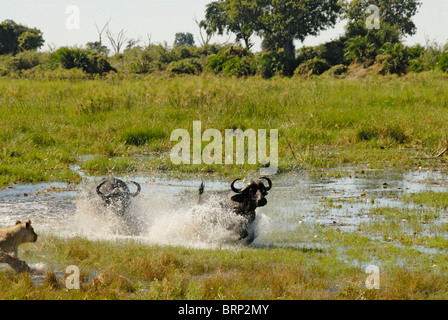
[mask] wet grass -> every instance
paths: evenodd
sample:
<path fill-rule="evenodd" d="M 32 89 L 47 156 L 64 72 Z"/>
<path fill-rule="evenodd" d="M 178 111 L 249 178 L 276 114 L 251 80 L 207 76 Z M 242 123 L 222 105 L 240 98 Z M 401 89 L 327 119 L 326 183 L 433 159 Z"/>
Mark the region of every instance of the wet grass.
<path fill-rule="evenodd" d="M 170 134 L 175 129 L 185 129 L 192 134 L 193 120 L 202 121 L 202 130 L 213 128 L 224 134 L 224 129 L 279 129 L 279 168 L 282 172 L 306 168 L 312 170 L 350 165 L 367 165 L 372 168 L 395 166 L 402 168 L 445 165 L 445 158 L 432 159 L 433 154 L 447 145 L 448 116 L 445 111 L 448 91 L 446 79 L 436 74 L 420 74 L 397 79 L 384 77 L 355 81 L 321 78 L 317 79 L 277 78 L 267 80 L 255 78 L 241 79 L 208 76 L 174 77 L 150 76 L 130 80 L 117 78 L 89 80 L 76 79 L 52 80 L 0 79 L 0 160 L 0 188 L 15 183 L 46 181 L 64 181 L 76 183 L 81 180 L 78 174 L 70 170 L 70 165 L 77 164 L 93 175 L 97 171 L 121 172 L 131 169 L 142 172 L 170 172 L 174 174 L 243 175 L 258 169 L 259 165 L 224 165 L 175 165 L 170 161 L 169 152 L 177 142 L 170 141 Z M 113 165 L 104 160 L 121 156 L 133 164 Z M 84 155 L 98 156 L 97 162 L 84 165 L 79 159 Z"/>
<path fill-rule="evenodd" d="M 425 205 L 440 209 L 448 209 L 448 195 L 446 192 L 424 191 L 426 192 L 415 193 L 405 197 L 404 196 L 404 200 L 408 202 L 420 205 Z"/>

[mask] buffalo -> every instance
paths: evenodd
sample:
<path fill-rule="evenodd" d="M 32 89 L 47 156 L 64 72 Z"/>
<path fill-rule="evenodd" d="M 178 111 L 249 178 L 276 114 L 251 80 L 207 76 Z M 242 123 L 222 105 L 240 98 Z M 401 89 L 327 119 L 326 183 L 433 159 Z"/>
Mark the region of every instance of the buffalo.
<path fill-rule="evenodd" d="M 239 240 L 243 240 L 249 245 L 255 238 L 254 232 L 250 227 L 256 217 L 255 208 L 265 206 L 267 202 L 266 196 L 268 195 L 268 191 L 272 188 L 272 181 L 266 177 L 260 177 L 259 180 L 251 181 L 243 188 L 236 188 L 234 184 L 242 179 L 234 179 L 230 186 L 231 190 L 212 193 L 203 196 L 205 184 L 202 181 L 199 191 L 199 204 L 203 204 L 210 200 L 211 197 L 217 197 L 220 206 L 224 209 L 230 209 L 235 214 L 243 218 L 242 222 L 228 227 L 232 229 L 239 235 Z M 262 180 L 268 183 L 266 187 Z"/>
<path fill-rule="evenodd" d="M 125 217 L 129 209 L 131 203 L 131 199 L 135 197 L 139 194 L 141 190 L 141 186 L 137 182 L 131 181 L 138 189 L 132 194 L 127 184 L 121 180 L 111 177 L 108 178 L 105 178 L 97 185 L 96 190 L 97 194 L 102 198 L 104 206 L 110 207 L 118 216 Z"/>

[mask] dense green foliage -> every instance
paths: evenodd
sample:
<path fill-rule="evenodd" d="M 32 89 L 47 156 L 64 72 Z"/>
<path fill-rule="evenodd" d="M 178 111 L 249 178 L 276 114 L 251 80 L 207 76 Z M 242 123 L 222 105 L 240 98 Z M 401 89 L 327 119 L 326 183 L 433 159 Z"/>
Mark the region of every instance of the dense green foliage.
<path fill-rule="evenodd" d="M 235 33 L 237 40 L 244 40 L 246 49 L 250 49 L 250 37 L 255 33 L 263 39 L 263 48 L 270 51 L 283 50 L 288 61 L 295 60 L 295 51 L 294 40 L 304 40 L 307 36 L 316 35 L 322 30 L 335 24 L 338 15 L 342 8 L 338 0 L 302 0 L 298 1 L 284 0 L 258 0 L 254 1 L 226 0 L 218 0 L 207 5 L 205 20 L 200 23 L 209 33 Z M 293 74 L 294 68 L 289 68 L 292 63 L 287 63 L 285 67 L 289 75 Z"/>
<path fill-rule="evenodd" d="M 35 50 L 41 47 L 44 42 L 43 35 L 41 31 L 35 28 L 29 28 L 23 25 L 15 23 L 13 20 L 4 20 L 0 25 L 0 54 L 8 54 L 10 53 L 15 54 L 21 51 L 31 50 Z"/>
<path fill-rule="evenodd" d="M 330 65 L 324 60 L 316 58 L 308 60 L 307 61 L 298 66 L 295 72 L 296 74 L 301 75 L 309 75 L 307 76 L 315 75 L 319 75 L 326 71 L 330 68 Z"/>
<path fill-rule="evenodd" d="M 366 27 L 366 20 L 371 13 L 367 12 L 367 8 L 371 5 L 375 5 L 379 9 L 380 19 L 380 29 L 372 32 L 382 33 L 384 29 L 396 29 L 400 35 L 413 35 L 416 31 L 416 27 L 412 19 L 412 18 L 417 12 L 422 3 L 420 0 L 352 0 L 345 3 L 345 12 L 344 16 L 348 21 L 347 26 L 348 36 L 365 35 L 368 31 Z"/>
<path fill-rule="evenodd" d="M 117 71 L 110 64 L 106 57 L 97 52 L 93 51 L 88 51 L 83 49 L 75 48 L 62 47 L 50 55 L 50 62 L 53 64 L 58 64 L 64 68 L 67 69 L 79 68 L 89 74 L 101 74 L 106 73 L 112 71 Z"/>
<path fill-rule="evenodd" d="M 109 50 L 101 42 L 88 42 L 86 49 L 61 47 L 54 52 L 34 54 L 30 51 L 43 44 L 37 38 L 43 36 L 39 30 L 26 28 L 7 19 L 1 25 L 0 36 L 10 37 L 14 33 L 14 48 L 3 49 L 3 53 L 11 52 L 14 56 L 5 55 L 0 57 L 0 75 L 34 77 L 58 66 L 64 69 L 78 69 L 90 75 L 104 75 L 112 71 L 127 75 L 132 74 L 167 73 L 172 75 L 212 73 L 238 77 L 257 76 L 268 78 L 278 75 L 282 76 L 327 74 L 341 77 L 350 76 L 352 69 L 357 69 L 360 63 L 366 68 L 378 64 L 377 73 L 402 75 L 408 72 L 419 72 L 437 69 L 446 72 L 448 68 L 447 50 L 436 44 L 408 47 L 401 43 L 401 36 L 415 34 L 415 27 L 412 18 L 422 3 L 417 0 L 366 0 L 346 1 L 328 0 L 324 1 L 308 0 L 293 1 L 289 0 L 216 0 L 206 6 L 205 19 L 197 24 L 210 36 L 217 34 L 235 34 L 236 43 L 228 45 L 209 44 L 207 40 L 200 46 L 195 46 L 192 33 L 186 32 L 176 32 L 174 45 L 160 44 L 149 44 L 145 46 L 136 46 L 138 40 L 122 52 L 108 57 Z M 337 18 L 347 18 L 346 32 L 338 38 L 314 47 L 303 47 L 295 51 L 293 40 L 303 40 L 307 37 L 335 24 Z M 378 29 L 367 29 L 366 22 L 369 13 L 364 9 L 371 4 L 378 5 L 382 26 Z M 255 53 L 251 51 L 253 35 L 261 36 L 264 50 Z M 2 41 L 4 46 L 13 42 Z M 244 50 L 240 45 L 241 40 L 244 44 Z"/>
<path fill-rule="evenodd" d="M 175 34 L 175 38 L 174 45 L 175 47 L 182 46 L 194 46 L 194 42 L 195 43 L 193 34 L 187 32 L 185 33 L 180 32 Z"/>

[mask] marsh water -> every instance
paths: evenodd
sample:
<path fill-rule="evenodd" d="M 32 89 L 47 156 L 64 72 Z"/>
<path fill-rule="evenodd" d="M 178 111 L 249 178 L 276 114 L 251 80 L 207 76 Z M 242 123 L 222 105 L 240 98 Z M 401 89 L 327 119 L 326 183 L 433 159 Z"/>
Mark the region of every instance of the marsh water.
<path fill-rule="evenodd" d="M 200 179 L 177 179 L 162 177 L 144 177 L 134 176 L 118 177 L 127 182 L 131 180 L 141 183 L 142 189 L 140 195 L 134 199 L 131 210 L 140 231 L 134 235 L 124 228 L 122 221 L 99 204 L 99 200 L 94 191 L 95 185 L 102 177 L 83 176 L 84 182 L 80 185 L 68 185 L 64 183 L 47 183 L 28 185 L 20 185 L 0 190 L 0 228 L 11 226 L 18 220 L 24 221 L 31 219 L 36 233 L 47 233 L 65 237 L 83 236 L 96 239 L 134 238 L 150 244 L 206 247 L 229 244 L 229 236 L 224 229 L 197 219 L 198 213 L 202 218 L 215 213 L 216 207 L 206 207 L 199 210 L 197 204 Z M 440 192 L 448 192 L 447 173 L 436 170 L 422 170 L 401 172 L 396 170 L 369 170 L 357 168 L 343 168 L 322 174 L 310 174 L 305 171 L 272 176 L 273 186 L 267 197 L 269 203 L 264 207 L 258 208 L 255 224 L 257 236 L 253 245 L 282 245 L 278 241 L 292 245 L 303 246 L 307 239 L 288 241 L 288 234 L 293 233 L 300 224 L 335 226 L 343 231 L 352 231 L 357 229 L 362 222 L 371 219 L 368 213 L 374 207 L 404 207 L 403 195 L 429 190 Z M 205 191 L 229 190 L 229 181 L 219 180 L 205 180 Z M 438 220 L 446 221 L 448 216 L 444 213 Z"/>

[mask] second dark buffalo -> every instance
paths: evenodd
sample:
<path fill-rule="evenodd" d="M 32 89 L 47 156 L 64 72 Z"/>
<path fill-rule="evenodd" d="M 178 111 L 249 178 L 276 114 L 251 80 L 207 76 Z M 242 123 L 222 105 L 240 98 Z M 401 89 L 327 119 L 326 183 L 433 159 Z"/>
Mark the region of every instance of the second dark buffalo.
<path fill-rule="evenodd" d="M 131 181 L 137 188 L 137 189 L 133 194 L 130 190 L 127 184 L 121 180 L 111 177 L 105 178 L 97 185 L 96 190 L 97 194 L 102 198 L 104 204 L 112 209 L 117 215 L 121 216 L 125 216 L 129 208 L 131 203 L 131 199 L 135 197 L 139 194 L 141 190 L 141 186 L 137 182 Z"/>
<path fill-rule="evenodd" d="M 232 210 L 235 214 L 244 217 L 243 221 L 237 225 L 230 226 L 238 233 L 240 240 L 244 239 L 249 245 L 255 238 L 254 233 L 249 230 L 256 217 L 255 208 L 265 206 L 267 203 L 267 199 L 265 198 L 272 187 L 272 181 L 266 177 L 262 177 L 257 180 L 249 182 L 244 188 L 236 188 L 234 184 L 242 179 L 236 179 L 230 184 L 231 190 L 212 193 L 203 196 L 205 186 L 203 182 L 199 189 L 199 204 L 204 204 L 213 196 L 218 198 L 219 204 L 222 208 Z M 267 186 L 263 183 L 262 179 L 266 182 Z"/>

